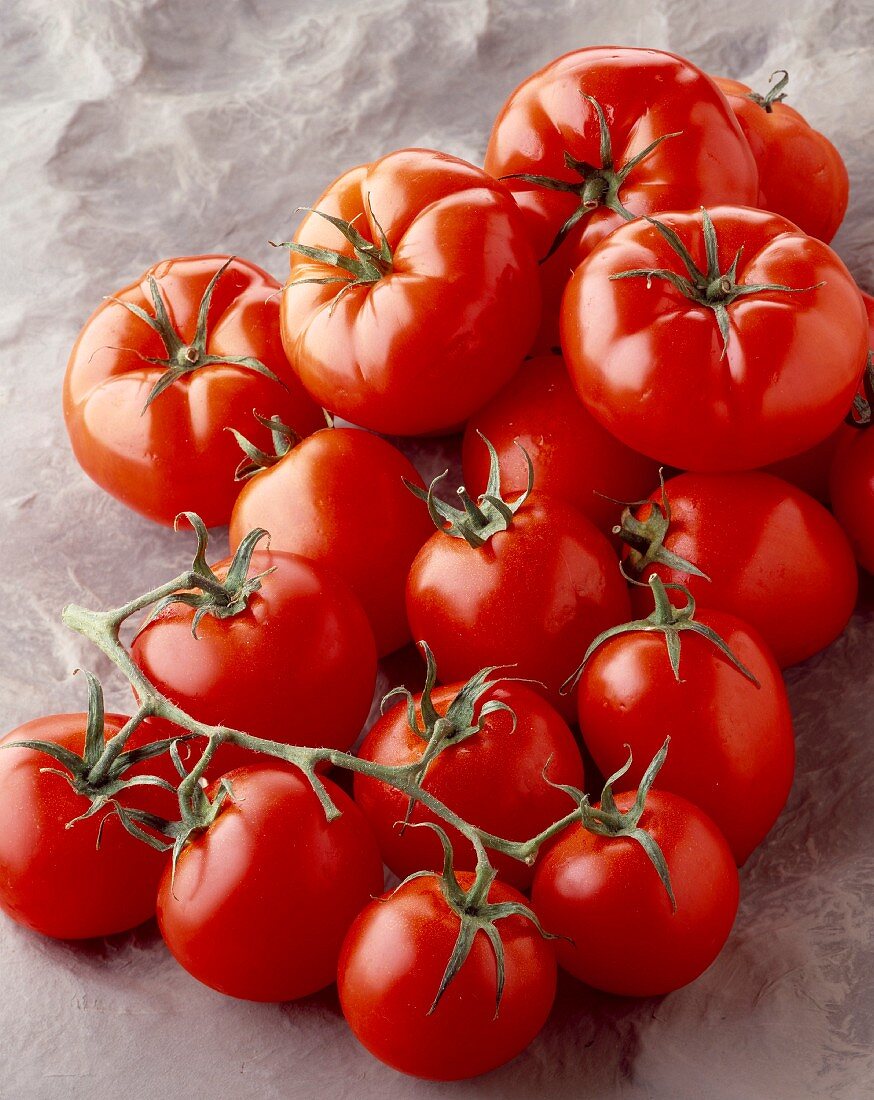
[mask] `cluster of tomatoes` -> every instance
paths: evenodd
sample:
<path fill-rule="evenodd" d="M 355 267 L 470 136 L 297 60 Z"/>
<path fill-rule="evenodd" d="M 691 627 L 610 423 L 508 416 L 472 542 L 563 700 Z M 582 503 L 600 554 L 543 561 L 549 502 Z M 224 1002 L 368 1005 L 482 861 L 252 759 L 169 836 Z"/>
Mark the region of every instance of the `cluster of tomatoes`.
<path fill-rule="evenodd" d="M 0 756 L 0 904 L 14 919 L 49 936 L 88 937 L 128 929 L 155 913 L 170 951 L 198 979 L 231 996 L 276 1001 L 302 997 L 335 981 L 349 1026 L 374 1055 L 404 1072 L 437 1079 L 475 1075 L 514 1057 L 543 1027 L 554 999 L 557 963 L 594 988 L 635 997 L 662 994 L 694 980 L 715 958 L 729 934 L 738 904 L 738 869 L 774 825 L 792 786 L 795 744 L 781 669 L 809 657 L 839 636 L 855 607 L 858 563 L 874 571 L 874 432 L 868 432 L 873 306 L 828 244 L 847 209 L 847 173 L 835 148 L 784 103 L 785 73 L 764 96 L 655 50 L 588 48 L 565 55 L 523 82 L 499 112 L 482 169 L 437 151 L 405 148 L 342 174 L 305 214 L 292 242 L 286 286 L 242 259 L 210 256 L 162 261 L 95 310 L 73 348 L 64 385 L 64 417 L 78 462 L 99 485 L 148 518 L 170 525 L 185 510 L 198 533 L 198 555 L 182 589 L 155 590 L 153 612 L 119 662 L 141 707 L 134 717 L 104 713 L 100 685 L 89 675 L 89 713 L 38 718 L 6 736 Z M 463 430 L 464 485 L 449 505 L 385 436 L 434 436 Z M 393 691 L 354 756 L 350 752 L 370 710 L 378 659 L 417 639 L 428 664 L 423 692 Z M 229 524 L 232 559 L 207 566 L 205 526 Z M 607 778 L 599 803 L 590 801 L 575 721 L 593 765 Z M 109 646 L 130 610 L 92 620 Z M 242 730 L 200 760 L 205 729 Z M 383 864 L 404 881 L 384 896 Z M 323 409 L 360 427 L 326 426 Z M 355 773 L 350 794 L 330 764 Z"/>

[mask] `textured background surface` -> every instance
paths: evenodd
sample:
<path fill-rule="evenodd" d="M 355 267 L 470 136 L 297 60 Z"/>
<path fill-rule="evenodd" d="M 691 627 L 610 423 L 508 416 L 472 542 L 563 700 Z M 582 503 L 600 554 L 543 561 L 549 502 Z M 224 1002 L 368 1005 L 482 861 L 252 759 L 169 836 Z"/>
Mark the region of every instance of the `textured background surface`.
<path fill-rule="evenodd" d="M 84 687 L 69 677 L 78 663 L 108 671 L 57 619 L 65 601 L 106 607 L 177 573 L 190 543 L 129 513 L 86 480 L 72 461 L 60 417 L 60 382 L 71 341 L 96 302 L 161 257 L 204 251 L 239 252 L 282 276 L 285 260 L 265 243 L 290 228 L 290 212 L 346 167 L 407 144 L 434 146 L 477 161 L 492 119 L 505 96 L 525 75 L 564 51 L 585 44 L 651 45 L 685 54 L 704 68 L 764 86 L 775 67 L 790 69 L 792 102 L 830 135 L 848 161 L 852 188 L 849 216 L 835 244 L 865 289 L 874 290 L 874 188 L 874 7 L 869 0 L 735 1 L 730 11 L 688 0 L 596 3 L 584 0 L 227 0 L 3 0 L 0 4 L 0 239 L 3 243 L 0 303 L 0 601 L 0 699 L 4 729 L 40 713 L 81 708 Z M 517 1062 L 480 1080 L 447 1088 L 400 1078 L 364 1054 L 346 1030 L 331 992 L 283 1008 L 232 1002 L 198 985 L 167 956 L 153 927 L 82 948 L 44 941 L 0 920 L 0 1098 L 157 1097 L 188 1088 L 213 1096 L 303 1097 L 624 1097 L 797 1100 L 807 1097 L 861 1098 L 874 1092 L 874 850 L 866 808 L 874 798 L 872 613 L 862 608 L 845 638 L 789 678 L 799 740 L 798 778 L 790 804 L 770 839 L 743 870 L 743 904 L 730 944 L 712 969 L 693 986 L 663 999 L 634 1003 L 598 996 L 567 980 L 547 1030 Z M 109 703 L 127 705 L 126 687 L 107 675 Z"/>

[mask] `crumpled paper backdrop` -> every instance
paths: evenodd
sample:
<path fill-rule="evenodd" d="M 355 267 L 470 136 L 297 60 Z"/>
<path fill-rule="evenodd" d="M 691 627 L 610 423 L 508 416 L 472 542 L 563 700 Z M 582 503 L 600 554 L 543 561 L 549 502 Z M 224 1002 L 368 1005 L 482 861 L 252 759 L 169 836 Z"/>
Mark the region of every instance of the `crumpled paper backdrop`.
<path fill-rule="evenodd" d="M 293 208 L 312 201 L 342 169 L 405 145 L 433 146 L 478 161 L 495 111 L 517 82 L 558 54 L 586 44 L 650 45 L 684 54 L 706 69 L 764 87 L 773 69 L 789 68 L 791 101 L 834 140 L 847 159 L 852 187 L 850 210 L 835 245 L 863 286 L 874 291 L 874 111 L 874 8 L 869 0 L 736 1 L 730 8 L 683 0 L 593 2 L 589 0 L 199 0 L 5 0 L 0 11 L 0 86 L 2 90 L 0 361 L 0 696 L 4 729 L 42 713 L 82 708 L 85 685 L 69 675 L 80 664 L 106 676 L 109 705 L 127 706 L 127 688 L 58 618 L 65 601 L 108 607 L 177 573 L 192 543 L 131 514 L 88 481 L 73 462 L 61 420 L 59 385 L 75 333 L 98 300 L 163 256 L 219 250 L 244 254 L 282 277 L 286 258 L 266 243 L 290 232 Z M 869 596 L 843 639 L 788 677 L 798 736 L 798 773 L 790 804 L 770 838 L 742 872 L 742 907 L 729 945 L 709 972 L 688 989 L 645 1002 L 604 997 L 565 979 L 545 1033 L 516 1062 L 479 1080 L 445 1088 L 400 1078 L 361 1050 L 345 1027 L 332 991 L 281 1008 L 232 1001 L 199 985 L 168 957 L 153 926 L 83 947 L 49 942 L 0 920 L 0 1098 L 158 1097 L 195 1089 L 201 1095 L 300 1098 L 500 1097 L 697 1098 L 712 1100 L 859 1098 L 874 1093 L 874 845 L 868 809 L 874 802 L 874 749 L 871 709 L 873 624 Z M 414 455 L 428 474 L 446 457 L 433 451 Z"/>

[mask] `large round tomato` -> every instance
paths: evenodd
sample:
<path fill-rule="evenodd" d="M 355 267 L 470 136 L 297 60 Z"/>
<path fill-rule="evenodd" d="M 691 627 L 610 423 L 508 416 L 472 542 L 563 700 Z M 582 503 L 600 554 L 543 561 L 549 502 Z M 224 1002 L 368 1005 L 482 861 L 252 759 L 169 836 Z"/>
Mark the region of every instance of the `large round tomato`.
<path fill-rule="evenodd" d="M 325 787 L 341 815 L 330 822 L 309 783 L 296 770 L 282 766 L 262 765 L 231 771 L 225 778 L 231 790 L 214 822 L 205 830 L 194 833 L 179 857 L 174 881 L 168 866 L 159 886 L 157 909 L 160 930 L 173 956 L 198 980 L 230 996 L 259 1001 L 295 1000 L 332 983 L 343 937 L 359 910 L 383 888 L 383 870 L 378 848 L 365 818 L 344 792 L 326 779 Z"/>
<path fill-rule="evenodd" d="M 850 545 L 838 524 L 825 508 L 803 492 L 771 475 L 756 472 L 730 475 L 683 474 L 664 483 L 671 512 L 670 524 L 662 545 L 708 575 L 709 581 L 680 569 L 657 564 L 646 568 L 640 579 L 655 571 L 663 580 L 686 584 L 700 604 L 735 615 L 756 628 L 782 667 L 799 663 L 828 645 L 842 632 L 852 613 L 859 583 Z M 648 591 L 634 588 L 631 598 L 637 615 L 647 615 L 652 608 Z M 646 521 L 651 508 L 645 504 L 636 515 Z M 653 502 L 662 499 L 659 490 L 650 495 Z"/>
<path fill-rule="evenodd" d="M 596 835 L 577 825 L 566 830 L 541 858 L 535 878 L 531 901 L 545 928 L 564 938 L 555 941 L 560 965 L 581 980 L 603 991 L 628 996 L 660 996 L 693 981 L 713 962 L 729 936 L 739 901 L 738 875 L 730 849 L 714 823 L 700 809 L 679 796 L 660 790 L 651 790 L 638 825 L 657 842 L 665 858 L 676 903 L 675 912 L 665 888 L 640 842 L 630 836 L 608 837 Z M 617 808 L 624 813 L 633 807 L 635 792 L 615 796 Z"/>
<path fill-rule="evenodd" d="M 508 99 L 494 124 L 485 160 L 485 169 L 497 177 L 533 175 L 541 180 L 506 179 L 526 218 L 539 258 L 546 256 L 569 219 L 577 217 L 560 247 L 542 264 L 543 318 L 536 347 L 541 351 L 558 345 L 558 315 L 561 296 L 570 274 L 595 245 L 629 217 L 726 202 L 755 206 L 758 194 L 758 175 L 752 155 L 733 114 L 713 81 L 692 63 L 674 55 L 650 49 L 595 47 L 574 51 L 554 61 L 527 79 Z M 603 112 L 613 163 L 605 162 L 602 129 L 596 108 L 592 96 Z M 620 179 L 621 172 L 649 148 L 649 152 Z M 560 181 L 558 189 L 543 180 Z"/>
<path fill-rule="evenodd" d="M 447 902 L 437 876 L 427 876 L 405 883 L 394 893 L 374 901 L 362 911 L 348 932 L 339 962 L 337 980 L 342 1010 L 356 1038 L 378 1059 L 401 1072 L 434 1080 L 455 1080 L 475 1076 L 502 1065 L 520 1053 L 541 1030 L 552 1007 L 557 981 L 553 946 L 521 915 L 510 915 L 496 922 L 505 957 L 505 982 L 499 1008 L 496 1014 L 497 975 L 495 953 L 484 931 L 477 932 L 470 953 L 434 1008 L 430 1012 L 459 933 L 460 918 Z M 488 902 L 524 904 L 523 896 L 497 881 L 489 889 Z M 474 876 L 460 871 L 456 877 L 463 888 L 469 888 Z"/>
<path fill-rule="evenodd" d="M 432 760 L 422 781 L 424 788 L 473 825 L 505 839 L 524 841 L 533 837 L 567 812 L 567 797 L 549 783 L 584 787 L 582 761 L 572 733 L 560 715 L 541 697 L 523 684 L 504 682 L 480 695 L 469 722 L 449 726 L 442 751 Z M 443 866 L 443 852 L 437 836 L 429 828 L 399 828 L 407 813 L 407 797 L 382 782 L 356 773 L 353 794 L 373 827 L 387 866 L 401 878 L 423 868 L 438 870 Z M 396 705 L 375 723 L 358 751 L 362 758 L 393 766 L 413 764 L 421 759 L 427 743 L 409 724 L 406 706 Z M 474 848 L 458 833 L 417 802 L 409 821 L 430 821 L 442 824 L 454 847 L 454 865 L 461 870 L 475 870 Z M 500 852 L 489 854 L 503 881 L 521 888 L 531 883 L 532 869 Z M 435 689 L 430 697 L 437 714 L 444 718 L 451 703 L 460 695 L 466 685 L 458 683 Z M 505 709 L 485 714 L 480 730 L 453 744 L 453 738 L 478 723 L 484 704 L 497 701 L 512 709 L 516 723 Z M 421 695 L 415 698 L 417 722 L 422 724 Z"/>
<path fill-rule="evenodd" d="M 240 729 L 262 738 L 294 744 L 347 749 L 359 734 L 370 709 L 376 678 L 376 656 L 372 633 L 360 603 L 340 580 L 318 565 L 294 555 L 273 551 L 254 551 L 248 571 L 250 577 L 264 573 L 259 590 L 249 595 L 244 609 L 225 619 L 206 613 L 192 633 L 193 608 L 182 603 L 169 604 L 137 635 L 131 650 L 133 658 L 157 689 L 198 721 Z M 252 761 L 251 754 L 230 745 L 219 749 L 218 756 L 225 768 Z M 227 559 L 212 568 L 219 579 L 224 581 L 232 560 Z"/>
<path fill-rule="evenodd" d="M 348 428 L 322 430 L 294 447 L 280 462 L 252 478 L 241 493 L 230 522 L 230 543 L 234 550 L 249 530 L 259 526 L 269 530 L 272 548 L 297 554 L 327 566 L 350 586 L 368 615 L 380 656 L 393 651 L 411 639 L 404 606 L 404 589 L 411 562 L 433 529 L 425 509 L 404 486 L 404 479 L 421 487 L 422 481 L 412 464 L 387 442 L 368 432 Z"/>
<path fill-rule="evenodd" d="M 291 273 L 282 296 L 282 338 L 288 356 L 308 392 L 323 406 L 355 423 L 388 434 L 412 435 L 454 429 L 512 376 L 534 339 L 540 313 L 540 296 L 535 257 L 520 213 L 507 189 L 478 168 L 443 153 L 407 148 L 346 172 L 328 188 L 299 226 L 292 246 Z M 345 233 L 320 214 L 345 222 Z"/>
<path fill-rule="evenodd" d="M 609 533 L 615 521 L 616 505 L 609 500 L 637 500 L 646 495 L 657 478 L 657 463 L 629 449 L 603 428 L 577 400 L 561 356 L 550 354 L 529 359 L 498 395 L 469 419 L 463 442 L 464 475 L 468 488 L 480 494 L 485 490 L 489 474 L 489 457 L 477 433 L 486 436 L 498 452 L 503 485 L 511 494 L 524 491 L 528 470 L 520 446 L 531 456 L 537 489 L 572 504 L 604 532 Z"/>
<path fill-rule="evenodd" d="M 156 521 L 170 525 L 182 510 L 196 511 L 208 526 L 227 523 L 240 486 L 233 480 L 240 452 L 227 427 L 246 432 L 261 447 L 269 443 L 270 433 L 260 424 L 251 429 L 253 407 L 277 416 L 303 435 L 324 424 L 321 412 L 303 390 L 284 357 L 279 334 L 278 284 L 265 272 L 247 261 L 218 254 L 165 260 L 148 269 L 141 278 L 101 304 L 86 323 L 72 351 L 64 383 L 64 415 L 77 462 L 96 483 L 131 508 Z M 199 325 L 199 309 L 212 279 L 228 264 L 214 284 L 207 312 Z M 166 321 L 166 340 L 137 311 Z M 154 389 L 162 380 L 171 382 L 159 393 Z"/>
<path fill-rule="evenodd" d="M 799 226 L 803 231 L 827 243 L 833 238 L 843 219 L 848 203 L 849 181 L 846 167 L 837 149 L 823 134 L 813 128 L 798 111 L 782 102 L 782 94 L 769 99 L 786 85 L 784 80 L 773 86 L 769 95 L 754 94 L 747 85 L 733 79 L 715 78 L 716 83 L 726 97 L 738 120 L 755 158 L 759 173 L 759 199 L 757 205 L 780 215 Z"/>
<path fill-rule="evenodd" d="M 860 294 L 842 261 L 828 247 L 777 215 L 749 209 L 718 207 L 711 211 L 665 214 L 659 221 L 678 238 L 672 244 L 657 226 L 641 220 L 619 228 L 582 262 L 569 284 L 562 304 L 562 341 L 570 375 L 581 400 L 600 423 L 629 446 L 664 463 L 686 469 L 717 471 L 750 469 L 795 454 L 825 438 L 846 416 L 864 367 L 868 341 L 867 318 Z M 676 247 L 687 250 L 690 266 L 679 256 Z M 711 221 L 715 236 L 705 243 Z"/>

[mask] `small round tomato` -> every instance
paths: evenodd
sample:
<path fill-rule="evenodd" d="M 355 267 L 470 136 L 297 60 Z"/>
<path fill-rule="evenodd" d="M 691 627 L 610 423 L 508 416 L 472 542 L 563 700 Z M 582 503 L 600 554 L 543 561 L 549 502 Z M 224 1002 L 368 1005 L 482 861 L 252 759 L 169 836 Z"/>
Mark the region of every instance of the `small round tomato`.
<path fill-rule="evenodd" d="M 103 302 L 87 321 L 71 353 L 64 382 L 64 415 L 76 459 L 91 479 L 129 507 L 155 521 L 170 525 L 181 510 L 195 510 L 209 527 L 226 523 L 240 488 L 233 477 L 240 455 L 228 428 L 245 429 L 254 407 L 274 412 L 303 436 L 324 424 L 320 409 L 306 395 L 284 357 L 279 332 L 278 284 L 266 272 L 245 260 L 215 255 L 165 260 L 148 269 L 140 279 Z M 266 446 L 271 436 L 263 426 L 256 426 L 254 442 Z"/>
<path fill-rule="evenodd" d="M 294 553 L 324 565 L 348 584 L 363 606 L 371 624 L 380 657 L 411 640 L 404 605 L 405 582 L 412 560 L 432 531 L 426 512 L 405 487 L 404 480 L 422 487 L 422 481 L 412 464 L 392 445 L 367 431 L 336 428 L 322 430 L 292 448 L 278 463 L 252 477 L 243 490 L 231 517 L 230 542 L 234 550 L 249 531 L 258 526 L 269 530 L 272 548 Z"/>
<path fill-rule="evenodd" d="M 663 580 L 685 584 L 701 605 L 737 616 L 755 628 L 783 668 L 801 662 L 827 646 L 840 635 L 852 614 L 858 589 L 858 578 L 851 547 L 837 522 L 823 506 L 798 489 L 769 474 L 756 472 L 730 475 L 682 474 L 665 482 L 664 491 L 671 518 L 666 534 L 652 541 L 632 535 L 637 550 L 630 551 L 626 562 L 635 569 L 645 566 L 639 579 L 646 580 L 653 571 Z M 658 545 L 704 572 L 710 580 L 696 576 L 683 567 L 659 564 Z M 635 588 L 631 599 L 637 615 L 647 615 L 651 605 L 648 591 Z M 636 514 L 642 522 L 662 510 L 660 490 L 650 495 L 655 505 L 644 505 Z M 655 555 L 655 565 L 645 565 L 646 554 Z"/>
<path fill-rule="evenodd" d="M 289 358 L 307 391 L 322 405 L 351 422 L 388 434 L 412 435 L 452 430 L 510 379 L 532 343 L 539 322 L 540 300 L 537 265 L 521 213 L 506 188 L 479 168 L 446 154 L 422 149 L 404 149 L 348 171 L 331 184 L 299 226 L 291 248 L 291 273 L 282 296 L 282 340 Z"/>
<path fill-rule="evenodd" d="M 757 205 L 780 215 L 799 226 L 804 232 L 827 243 L 833 238 L 843 219 L 848 204 L 849 181 L 846 167 L 837 149 L 823 134 L 813 128 L 800 113 L 783 102 L 788 75 L 783 69 L 772 75 L 783 77 L 764 95 L 752 92 L 746 84 L 726 78 L 714 78 L 737 118 L 755 158 L 759 173 L 759 197 Z"/>
<path fill-rule="evenodd" d="M 480 442 L 479 433 L 489 439 L 498 453 L 503 486 L 510 493 L 525 490 L 527 470 L 521 447 L 530 455 L 538 490 L 571 503 L 606 534 L 615 522 L 615 505 L 609 500 L 634 500 L 643 498 L 657 479 L 657 463 L 631 450 L 600 426 L 577 399 L 561 357 L 550 353 L 528 360 L 502 391 L 469 419 L 463 442 L 463 468 L 467 485 L 478 493 L 485 491 L 489 473 L 488 455 Z"/>
<path fill-rule="evenodd" d="M 426 876 L 403 883 L 396 891 L 370 903 L 360 914 L 346 936 L 338 968 L 337 982 L 343 1013 L 357 1039 L 379 1060 L 404 1073 L 433 1080 L 456 1080 L 476 1076 L 506 1063 L 522 1051 L 541 1030 L 553 1005 L 556 983 L 556 967 L 553 947 L 524 916 L 513 913 L 495 923 L 503 947 L 505 980 L 499 1007 L 496 1013 L 497 975 L 495 951 L 484 931 L 477 931 L 468 955 L 435 1006 L 435 1000 L 459 933 L 461 917 L 449 906 L 438 876 Z M 524 905 L 525 899 L 513 889 L 495 881 L 488 892 L 488 903 Z M 471 885 L 474 875 L 459 871 L 457 881 L 464 889 Z"/>
<path fill-rule="evenodd" d="M 176 960 L 198 980 L 224 994 L 248 1000 L 277 1002 L 298 999 L 332 983 L 343 937 L 359 910 L 383 888 L 383 870 L 378 848 L 364 815 L 346 794 L 327 779 L 322 782 L 341 815 L 330 822 L 308 781 L 294 769 L 276 764 L 236 769 L 223 778 L 229 791 L 214 821 L 205 829 L 194 833 L 180 855 L 174 878 L 168 865 L 159 886 L 157 912 L 162 936 Z"/>
<path fill-rule="evenodd" d="M 562 938 L 555 941 L 560 966 L 594 988 L 625 996 L 658 996 L 679 988 L 696 979 L 715 959 L 731 932 L 738 904 L 738 877 L 731 851 L 715 824 L 696 806 L 674 794 L 655 789 L 649 792 L 639 826 L 653 838 L 664 856 L 677 905 L 674 911 L 665 887 L 643 847 L 633 836 L 606 837 L 594 834 L 581 826 L 570 826 L 540 859 L 533 887 L 532 904 L 546 929 Z M 615 795 L 616 808 L 625 813 L 635 804 L 636 792 Z"/>

